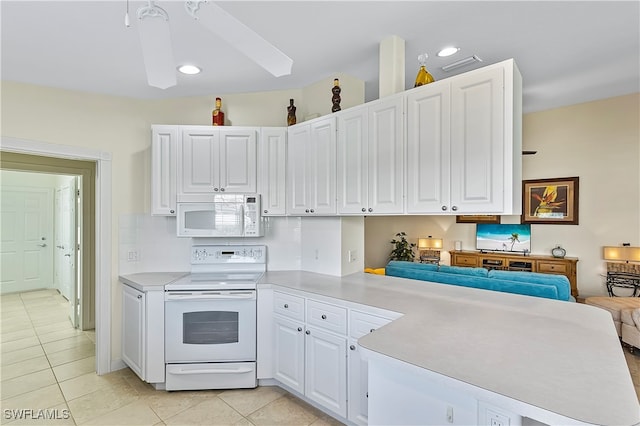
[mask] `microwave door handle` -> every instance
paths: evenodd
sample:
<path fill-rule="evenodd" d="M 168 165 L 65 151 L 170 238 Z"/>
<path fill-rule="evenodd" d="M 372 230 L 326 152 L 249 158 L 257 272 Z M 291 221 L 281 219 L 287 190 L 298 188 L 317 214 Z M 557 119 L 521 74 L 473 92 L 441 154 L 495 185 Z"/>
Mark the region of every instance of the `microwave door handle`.
<path fill-rule="evenodd" d="M 184 375 L 207 374 L 235 374 L 248 373 L 254 371 L 250 368 L 244 367 L 239 367 L 232 369 L 218 369 L 214 368 L 208 369 L 181 370 L 169 372 L 174 375 Z"/>

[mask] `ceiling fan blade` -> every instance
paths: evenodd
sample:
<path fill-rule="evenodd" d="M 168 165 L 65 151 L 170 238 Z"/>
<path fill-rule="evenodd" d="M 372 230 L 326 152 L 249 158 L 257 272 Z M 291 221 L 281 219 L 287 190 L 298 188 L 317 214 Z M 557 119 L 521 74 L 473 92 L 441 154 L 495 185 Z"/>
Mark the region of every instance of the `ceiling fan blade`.
<path fill-rule="evenodd" d="M 215 4 L 206 2 L 204 6 L 198 4 L 190 7 L 189 3 L 197 2 L 187 2 L 187 11 L 199 22 L 210 31 L 223 39 L 273 75 L 277 77 L 291 74 L 293 60 L 240 21 Z"/>
<path fill-rule="evenodd" d="M 175 62 L 173 56 L 170 29 L 167 15 L 164 10 L 154 5 L 153 2 L 149 2 L 149 6 L 143 7 L 138 10 L 138 27 L 144 62 L 149 86 L 165 89 L 177 85 Z"/>

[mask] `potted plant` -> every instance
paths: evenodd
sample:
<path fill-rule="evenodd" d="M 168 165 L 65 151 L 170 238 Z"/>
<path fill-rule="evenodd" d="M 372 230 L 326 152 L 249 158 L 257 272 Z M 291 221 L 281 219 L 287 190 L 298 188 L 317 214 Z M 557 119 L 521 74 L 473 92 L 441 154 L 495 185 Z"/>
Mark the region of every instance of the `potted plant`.
<path fill-rule="evenodd" d="M 409 243 L 406 239 L 406 232 L 400 232 L 395 235 L 397 236 L 389 243 L 394 244 L 394 248 L 391 252 L 389 256 L 389 260 L 406 261 L 413 262 L 415 257 L 413 250 L 416 246 L 416 243 Z"/>

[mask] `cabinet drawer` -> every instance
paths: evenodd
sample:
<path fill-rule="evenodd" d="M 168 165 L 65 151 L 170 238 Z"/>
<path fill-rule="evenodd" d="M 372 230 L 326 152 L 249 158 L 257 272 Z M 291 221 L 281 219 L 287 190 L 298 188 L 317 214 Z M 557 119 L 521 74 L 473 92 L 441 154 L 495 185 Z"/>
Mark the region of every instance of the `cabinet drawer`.
<path fill-rule="evenodd" d="M 478 259 L 476 256 L 472 256 L 458 255 L 459 256 L 455 256 L 455 265 L 453 266 L 474 266 L 472 267 L 478 266 Z"/>
<path fill-rule="evenodd" d="M 347 330 L 347 312 L 346 308 L 310 300 L 307 300 L 307 307 L 306 320 L 307 324 L 319 327 L 341 334 L 346 334 Z"/>
<path fill-rule="evenodd" d="M 537 272 L 544 273 L 565 274 L 565 275 L 569 273 L 568 264 L 563 262 L 543 261 L 538 262 Z"/>
<path fill-rule="evenodd" d="M 293 319 L 304 320 L 304 298 L 280 292 L 274 291 L 274 312 Z"/>
<path fill-rule="evenodd" d="M 350 337 L 357 339 L 392 321 L 391 319 L 386 318 L 373 315 L 357 311 L 352 311 L 350 315 L 350 331 L 349 333 Z"/>

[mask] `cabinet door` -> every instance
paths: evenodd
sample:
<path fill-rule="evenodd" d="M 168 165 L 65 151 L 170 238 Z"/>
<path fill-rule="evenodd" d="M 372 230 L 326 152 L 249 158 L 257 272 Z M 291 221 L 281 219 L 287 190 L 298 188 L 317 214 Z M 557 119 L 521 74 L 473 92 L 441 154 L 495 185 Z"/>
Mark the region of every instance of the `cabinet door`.
<path fill-rule="evenodd" d="M 427 85 L 409 92 L 407 99 L 407 213 L 445 213 L 449 211 L 450 205 L 449 195 L 450 163 L 450 97 L 449 84 L 440 83 Z"/>
<path fill-rule="evenodd" d="M 346 390 L 346 338 L 341 337 L 321 331 L 316 328 L 308 327 L 306 331 L 305 348 L 306 359 L 305 382 L 305 396 L 341 416 L 346 418 L 347 412 L 346 407 L 347 403 Z"/>
<path fill-rule="evenodd" d="M 505 141 L 504 130 L 504 67 L 495 67 L 490 69 L 457 76 L 451 83 L 451 209 L 456 209 L 457 214 L 472 213 L 499 213 L 504 211 L 504 145 Z"/>
<path fill-rule="evenodd" d="M 145 380 L 144 373 L 145 347 L 144 343 L 146 338 L 145 327 L 145 294 L 139 291 L 126 285 L 123 285 L 122 328 L 122 360 L 143 380 Z"/>
<path fill-rule="evenodd" d="M 380 214 L 403 213 L 404 175 L 404 133 L 403 110 L 403 97 L 399 96 L 394 97 L 373 103 L 368 109 L 369 142 L 368 169 L 369 182 L 368 186 L 369 192 L 368 196 L 369 202 L 367 213 Z"/>
<path fill-rule="evenodd" d="M 178 129 L 177 126 L 156 126 L 152 126 L 151 165 L 151 215 L 175 216 L 176 212 L 176 190 Z"/>
<path fill-rule="evenodd" d="M 304 357 L 305 349 L 303 327 L 302 323 L 297 323 L 280 317 L 275 314 L 274 320 L 274 378 L 289 387 L 298 392 L 303 393 L 305 389 L 304 374 L 304 370 L 305 362 Z"/>
<path fill-rule="evenodd" d="M 338 214 L 362 214 L 366 212 L 369 204 L 368 192 L 368 123 L 367 108 L 362 107 L 358 108 L 351 108 L 339 114 L 337 120 L 337 208 Z"/>
<path fill-rule="evenodd" d="M 297 125 L 289 128 L 287 134 L 288 139 L 287 156 L 287 214 L 296 215 L 301 215 L 306 214 L 305 210 L 309 210 L 311 199 L 309 192 L 311 186 L 308 181 L 310 178 L 309 170 L 311 166 L 308 153 L 310 149 L 310 129 L 309 125 Z"/>
<path fill-rule="evenodd" d="M 360 425 L 368 425 L 368 360 L 361 358 L 360 349 L 355 339 L 350 341 L 348 356 L 348 419 L 353 422 Z"/>
<path fill-rule="evenodd" d="M 218 165 L 219 169 L 219 185 L 220 191 L 226 192 L 249 193 L 253 193 L 257 192 L 257 135 L 258 129 L 253 128 L 220 129 Z"/>
<path fill-rule="evenodd" d="M 259 172 L 258 191 L 261 195 L 261 201 L 263 209 L 263 215 L 267 216 L 286 215 L 286 128 L 262 128 L 259 144 Z"/>
<path fill-rule="evenodd" d="M 311 145 L 313 149 L 311 160 L 312 167 L 306 171 L 312 174 L 309 180 L 311 187 L 309 190 L 312 202 L 311 209 L 313 209 L 315 214 L 336 214 L 336 126 L 334 116 L 326 119 L 320 120 L 311 124 L 310 133 Z"/>
<path fill-rule="evenodd" d="M 179 194 L 203 194 L 216 192 L 220 189 L 219 182 L 218 158 L 219 146 L 219 130 L 204 126 L 200 127 L 191 127 L 183 128 L 181 137 L 180 146 L 178 153 L 178 165 L 179 169 L 178 180 L 178 190 Z"/>

